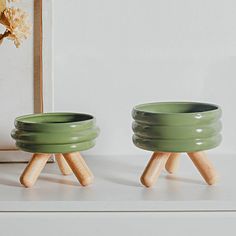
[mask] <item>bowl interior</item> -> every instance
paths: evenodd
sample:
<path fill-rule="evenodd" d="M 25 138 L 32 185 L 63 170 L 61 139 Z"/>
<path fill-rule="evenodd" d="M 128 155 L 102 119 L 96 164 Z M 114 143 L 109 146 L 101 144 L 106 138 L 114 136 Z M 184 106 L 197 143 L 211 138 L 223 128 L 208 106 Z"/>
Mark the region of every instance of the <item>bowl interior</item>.
<path fill-rule="evenodd" d="M 217 110 L 219 107 L 217 105 L 204 103 L 184 102 L 161 102 L 157 103 L 151 103 L 139 105 L 135 107 L 135 110 L 138 111 L 150 113 L 159 114 L 163 113 L 167 114 L 184 113 L 192 113 L 207 112 Z"/>
<path fill-rule="evenodd" d="M 93 116 L 87 114 L 73 113 L 41 113 L 43 114 L 38 114 L 28 115 L 20 117 L 19 117 L 15 120 L 25 123 L 30 123 L 28 124 L 39 123 L 45 124 L 68 123 L 81 122 L 91 120 L 93 119 Z"/>

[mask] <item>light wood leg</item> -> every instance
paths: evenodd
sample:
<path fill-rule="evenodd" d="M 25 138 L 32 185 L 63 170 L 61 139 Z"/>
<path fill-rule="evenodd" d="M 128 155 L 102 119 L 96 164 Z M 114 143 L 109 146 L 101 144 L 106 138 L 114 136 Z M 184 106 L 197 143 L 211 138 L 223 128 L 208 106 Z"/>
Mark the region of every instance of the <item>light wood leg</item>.
<path fill-rule="evenodd" d="M 92 173 L 83 159 L 79 152 L 74 152 L 76 153 L 69 153 L 63 154 L 64 157 L 70 167 L 77 178 L 81 185 L 86 186 L 92 183 L 94 178 Z"/>
<path fill-rule="evenodd" d="M 207 184 L 211 185 L 216 183 L 218 178 L 216 171 L 214 167 L 210 161 L 208 160 L 207 155 L 203 152 L 194 152 L 192 153 L 188 153 L 189 156 L 200 173 L 207 183 Z"/>
<path fill-rule="evenodd" d="M 168 159 L 171 153 L 168 153 L 154 152 L 143 173 L 140 180 L 143 185 L 147 187 L 150 187 L 154 185 L 157 180 L 162 170 L 164 169 L 166 162 Z"/>
<path fill-rule="evenodd" d="M 26 187 L 32 187 L 35 183 L 39 175 L 46 164 L 51 155 L 52 154 L 34 154 L 32 157 L 32 158 L 23 172 L 20 178 L 20 183 Z"/>
<path fill-rule="evenodd" d="M 181 154 L 179 153 L 171 153 L 171 154 L 166 163 L 165 168 L 170 174 L 171 172 L 171 174 L 176 172 L 179 167 L 179 164 L 180 158 L 179 158 Z"/>
<path fill-rule="evenodd" d="M 63 175 L 69 175 L 73 173 L 70 167 L 62 154 L 55 154 L 56 160 L 60 170 Z"/>

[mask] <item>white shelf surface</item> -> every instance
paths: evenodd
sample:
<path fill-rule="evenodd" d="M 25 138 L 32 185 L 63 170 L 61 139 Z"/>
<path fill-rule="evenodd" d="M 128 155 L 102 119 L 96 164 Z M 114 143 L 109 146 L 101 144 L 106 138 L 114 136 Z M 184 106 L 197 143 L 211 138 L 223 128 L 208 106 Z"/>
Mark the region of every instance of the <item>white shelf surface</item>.
<path fill-rule="evenodd" d="M 124 212 L 136 212 L 188 211 L 236 211 L 236 189 L 235 185 L 236 175 L 235 169 L 236 161 L 236 156 L 232 155 L 211 156 L 210 159 L 214 164 L 220 175 L 220 182 L 214 186 L 210 186 L 206 185 L 189 158 L 183 154 L 181 158 L 181 164 L 178 173 L 173 175 L 163 172 L 155 186 L 148 189 L 143 187 L 139 182 L 140 176 L 150 156 L 87 156 L 85 159 L 95 176 L 95 180 L 94 184 L 88 187 L 81 187 L 74 176 L 62 176 L 56 164 L 57 163 L 49 163 L 41 174 L 36 184 L 33 188 L 27 189 L 21 186 L 18 179 L 26 164 L 0 164 L 0 211 L 26 212 L 31 211 L 54 212 L 52 211 L 67 212 Z"/>

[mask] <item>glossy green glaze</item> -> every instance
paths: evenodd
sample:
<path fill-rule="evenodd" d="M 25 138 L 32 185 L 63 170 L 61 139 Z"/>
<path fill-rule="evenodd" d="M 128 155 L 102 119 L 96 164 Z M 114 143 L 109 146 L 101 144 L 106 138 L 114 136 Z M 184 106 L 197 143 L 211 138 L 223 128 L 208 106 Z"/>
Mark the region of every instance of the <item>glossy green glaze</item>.
<path fill-rule="evenodd" d="M 99 128 L 97 128 L 95 124 L 95 120 L 92 116 L 87 114 L 71 113 L 43 113 L 41 114 L 27 115 L 16 118 L 15 123 L 15 128 L 11 134 L 12 138 L 16 140 L 16 146 L 21 149 L 28 152 L 37 153 L 67 153 L 71 152 L 87 150 L 95 145 L 95 139 L 99 133 Z"/>
<path fill-rule="evenodd" d="M 221 137 L 220 133 L 222 126 L 220 121 L 221 113 L 221 109 L 216 105 L 203 103 L 185 102 L 162 102 L 158 103 L 152 103 L 139 105 L 134 108 L 132 114 L 134 120 L 132 127 L 134 132 L 133 141 L 136 146 L 143 149 L 152 151 L 175 152 L 193 152 L 211 149 L 219 145 L 221 141 Z"/>

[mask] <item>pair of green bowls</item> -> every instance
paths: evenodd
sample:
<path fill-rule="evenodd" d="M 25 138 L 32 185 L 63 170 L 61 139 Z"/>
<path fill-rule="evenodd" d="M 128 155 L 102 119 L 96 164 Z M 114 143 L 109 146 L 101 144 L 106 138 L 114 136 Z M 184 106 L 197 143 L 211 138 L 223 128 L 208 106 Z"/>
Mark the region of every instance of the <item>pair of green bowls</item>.
<path fill-rule="evenodd" d="M 219 145 L 221 141 L 221 137 L 220 132 L 222 127 L 220 120 L 221 114 L 221 110 L 219 106 L 212 104 L 188 102 L 161 102 L 157 103 L 151 103 L 139 105 L 134 108 L 132 114 L 134 121 L 132 127 L 134 132 L 133 141 L 136 146 L 143 149 L 151 151 L 174 152 L 193 152 L 211 149 Z M 70 113 L 44 113 L 18 117 L 15 121 L 15 128 L 10 135 L 16 140 L 16 146 L 20 149 L 28 152 L 37 153 L 67 153 L 86 150 L 92 148 L 95 144 L 95 140 L 99 133 L 99 129 L 96 125 L 94 117 L 88 114 Z"/>

